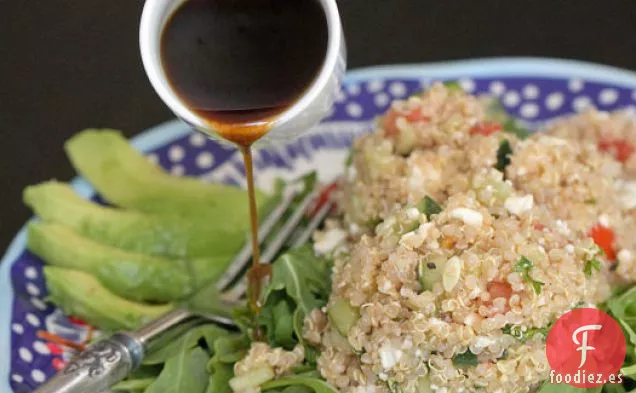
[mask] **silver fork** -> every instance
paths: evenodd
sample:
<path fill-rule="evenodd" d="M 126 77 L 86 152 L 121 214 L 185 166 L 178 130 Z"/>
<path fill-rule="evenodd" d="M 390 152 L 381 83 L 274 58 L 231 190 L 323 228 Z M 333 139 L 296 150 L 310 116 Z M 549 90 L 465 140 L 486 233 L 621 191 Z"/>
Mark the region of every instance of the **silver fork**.
<path fill-rule="evenodd" d="M 74 358 L 64 369 L 35 391 L 35 393 L 69 393 L 102 392 L 123 379 L 143 363 L 144 356 L 180 336 L 193 327 L 205 324 L 216 324 L 228 329 L 237 329 L 232 320 L 220 315 L 202 314 L 178 308 L 165 314 L 134 332 L 119 332 L 106 339 L 96 342 Z M 297 247 L 307 242 L 313 232 L 324 220 L 333 206 L 331 198 L 316 211 L 305 228 L 297 234 L 296 230 L 313 202 L 317 200 L 320 190 L 313 190 L 301 200 L 291 216 L 268 243 L 262 254 L 262 263 L 270 263 L 287 242 L 291 242 L 291 247 Z M 222 293 L 222 301 L 229 306 L 238 304 L 246 295 L 247 286 L 244 274 L 251 262 L 251 244 L 248 240 L 219 280 L 216 286 Z M 290 186 L 283 193 L 281 201 L 260 224 L 258 233 L 261 245 L 284 215 L 300 192 L 296 187 Z"/>

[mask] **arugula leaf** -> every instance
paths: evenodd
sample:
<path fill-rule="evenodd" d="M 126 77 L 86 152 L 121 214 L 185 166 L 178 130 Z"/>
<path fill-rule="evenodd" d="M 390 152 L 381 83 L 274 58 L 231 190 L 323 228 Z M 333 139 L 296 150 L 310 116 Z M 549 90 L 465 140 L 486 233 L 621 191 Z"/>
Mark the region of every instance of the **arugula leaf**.
<path fill-rule="evenodd" d="M 636 365 L 636 334 L 630 325 L 628 325 L 625 321 L 621 319 L 617 319 L 622 329 L 626 339 L 626 354 L 623 367 L 630 368 L 629 372 L 632 372 L 632 368 Z M 636 373 L 629 375 L 629 373 L 623 371 L 623 373 L 631 378 L 636 378 Z"/>
<path fill-rule="evenodd" d="M 286 252 L 273 263 L 271 281 L 264 289 L 263 306 L 256 320 L 257 325 L 265 328 L 267 340 L 273 346 L 278 346 L 291 350 L 297 343 L 301 343 L 305 348 L 308 361 L 313 362 L 316 356 L 315 351 L 302 340 L 302 325 L 305 317 L 309 312 L 326 304 L 330 291 L 330 262 L 321 258 L 316 257 L 309 246 Z"/>
<path fill-rule="evenodd" d="M 186 333 L 175 340 L 160 348 L 154 352 L 150 353 L 144 358 L 143 363 L 145 365 L 151 365 L 165 363 L 168 359 L 177 355 L 182 351 L 194 348 L 196 347 L 201 339 L 205 338 L 205 340 L 209 345 L 214 340 L 219 337 L 228 333 L 226 331 L 216 326 L 216 325 L 209 324 L 193 328 Z"/>
<path fill-rule="evenodd" d="M 232 393 L 232 389 L 229 385 L 229 380 L 234 377 L 233 364 L 231 363 L 224 363 L 214 356 L 208 363 L 207 367 L 211 374 L 206 393 Z"/>
<path fill-rule="evenodd" d="M 469 350 L 468 349 L 465 353 L 458 354 L 453 357 L 453 364 L 458 367 L 462 367 L 475 366 L 479 363 L 477 355 L 476 355 Z"/>
<path fill-rule="evenodd" d="M 516 272 L 521 273 L 522 277 L 526 282 L 530 283 L 534 290 L 536 294 L 540 294 L 543 285 L 546 285 L 542 282 L 538 281 L 534 279 L 530 276 L 530 272 L 533 267 L 533 262 L 523 255 L 513 269 Z"/>
<path fill-rule="evenodd" d="M 603 385 L 602 390 L 603 393 L 626 393 L 627 391 L 624 386 L 625 385 L 619 384 L 608 384 L 610 383 Z"/>
<path fill-rule="evenodd" d="M 619 295 L 611 297 L 607 302 L 607 306 L 613 315 L 615 317 L 622 320 L 631 327 L 636 326 L 636 285 L 625 292 Z"/>
<path fill-rule="evenodd" d="M 151 384 L 155 382 L 156 378 L 150 377 L 152 378 L 133 379 L 129 379 L 118 383 L 110 388 L 113 391 L 135 391 L 139 390 L 143 391 L 148 388 Z"/>
<path fill-rule="evenodd" d="M 430 221 L 431 217 L 442 212 L 442 208 L 434 199 L 427 195 L 420 202 L 417 206 L 419 211 L 426 215 L 427 219 Z"/>
<path fill-rule="evenodd" d="M 208 385 L 209 377 L 206 367 L 209 357 L 205 350 L 199 347 L 192 349 L 188 349 L 184 344 L 178 354 L 170 358 L 166 361 L 165 366 L 158 378 L 149 386 L 145 393 L 204 393 Z"/>
<path fill-rule="evenodd" d="M 338 390 L 322 379 L 302 376 L 289 376 L 267 382 L 261 385 L 261 389 L 264 391 L 281 387 L 294 386 L 300 385 L 301 386 L 305 386 L 311 389 L 316 393 L 339 393 Z"/>
<path fill-rule="evenodd" d="M 553 384 L 546 381 L 536 393 L 597 393 L 601 392 L 602 386 L 587 389 L 574 387 L 570 385 L 564 384 Z"/>
<path fill-rule="evenodd" d="M 591 259 L 586 261 L 585 264 L 584 269 L 584 273 L 587 277 L 591 277 L 594 271 L 599 272 L 601 269 L 601 262 L 596 259 L 597 258 L 593 258 Z"/>
<path fill-rule="evenodd" d="M 215 340 L 212 346 L 214 355 L 213 359 L 217 360 L 223 363 L 231 364 L 243 358 L 250 345 L 250 339 L 244 334 L 235 334 L 233 335 L 221 336 Z"/>
<path fill-rule="evenodd" d="M 304 371 L 315 371 L 314 368 L 316 364 L 318 356 L 317 350 L 307 343 L 302 334 L 304 321 L 304 313 L 300 309 L 296 309 L 294 313 L 293 320 L 293 329 L 296 336 L 300 344 L 303 345 L 305 354 L 305 359 L 308 364 L 312 366 L 312 368 Z M 295 370 L 296 375 L 300 373 L 299 370 Z"/>
<path fill-rule="evenodd" d="M 510 156 L 512 155 L 513 151 L 511 147 L 510 142 L 506 139 L 501 142 L 496 154 L 497 162 L 495 168 L 505 174 L 505 168 L 509 165 L 511 161 Z"/>

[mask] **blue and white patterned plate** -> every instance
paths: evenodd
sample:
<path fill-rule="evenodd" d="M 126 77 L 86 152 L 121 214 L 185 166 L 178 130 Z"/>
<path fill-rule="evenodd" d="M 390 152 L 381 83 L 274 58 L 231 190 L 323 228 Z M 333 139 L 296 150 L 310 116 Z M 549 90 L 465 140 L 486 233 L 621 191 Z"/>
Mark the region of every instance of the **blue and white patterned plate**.
<path fill-rule="evenodd" d="M 276 177 L 291 178 L 312 169 L 317 169 L 322 180 L 329 180 L 341 170 L 348 147 L 355 135 L 369 130 L 374 117 L 386 111 L 392 99 L 405 97 L 440 80 L 458 80 L 465 90 L 472 93 L 490 93 L 500 97 L 505 107 L 517 117 L 533 124 L 582 110 L 592 104 L 605 111 L 636 105 L 636 74 L 615 68 L 569 61 L 545 59 L 491 59 L 425 65 L 380 67 L 350 72 L 331 116 L 313 132 L 288 145 L 266 148 L 256 153 L 255 164 L 259 186 L 268 190 Z M 41 261 L 25 249 L 25 233 L 22 229 L 15 238 L 0 265 L 0 392 L 30 392 L 49 377 L 70 355 L 36 337 L 36 332 L 41 329 L 75 340 L 81 340 L 87 333 L 87 327 L 68 318 L 46 300 L 46 288 L 42 276 Z M 133 144 L 161 166 L 176 175 L 199 176 L 211 181 L 244 184 L 240 157 L 232 149 L 193 133 L 182 123 L 173 121 L 151 129 L 133 139 Z M 87 183 L 79 179 L 74 182 L 75 189 L 87 197 L 93 196 L 93 191 Z"/>

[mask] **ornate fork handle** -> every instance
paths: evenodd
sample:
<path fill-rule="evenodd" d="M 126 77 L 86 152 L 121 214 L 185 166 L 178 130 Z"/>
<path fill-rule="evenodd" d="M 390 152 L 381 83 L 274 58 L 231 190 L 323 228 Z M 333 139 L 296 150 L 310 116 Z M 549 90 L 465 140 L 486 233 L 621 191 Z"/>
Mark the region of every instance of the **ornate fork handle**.
<path fill-rule="evenodd" d="M 69 363 L 65 369 L 35 392 L 40 393 L 99 392 L 108 388 L 125 377 L 132 370 L 137 367 L 143 355 L 143 349 L 141 343 L 130 335 L 123 333 L 113 335 L 108 339 L 98 342 L 90 346 Z"/>

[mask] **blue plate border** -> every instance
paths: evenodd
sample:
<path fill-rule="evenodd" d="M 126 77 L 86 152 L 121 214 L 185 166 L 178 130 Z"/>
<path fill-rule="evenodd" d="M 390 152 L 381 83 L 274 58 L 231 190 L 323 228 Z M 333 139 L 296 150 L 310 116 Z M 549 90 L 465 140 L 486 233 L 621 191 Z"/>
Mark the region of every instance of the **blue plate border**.
<path fill-rule="evenodd" d="M 499 76 L 523 76 L 528 75 L 551 78 L 579 78 L 591 81 L 621 85 L 625 87 L 636 88 L 636 73 L 631 71 L 614 67 L 579 61 L 547 58 L 504 58 L 479 59 L 422 64 L 389 65 L 353 70 L 348 73 L 344 84 L 379 78 L 410 78 L 447 79 L 463 75 L 474 77 Z M 13 292 L 10 276 L 11 261 L 15 261 L 26 245 L 26 227 L 22 227 L 14 238 L 0 262 L 0 315 L 10 316 L 13 299 Z M 141 151 L 151 150 L 186 135 L 191 130 L 179 120 L 173 120 L 148 129 L 132 139 L 132 144 Z M 0 391 L 11 392 L 9 384 L 10 358 L 8 354 L 11 344 L 10 321 L 0 322 L 0 351 L 6 351 L 7 355 L 0 357 Z M 73 180 L 73 187 L 81 194 L 87 196 L 92 193 L 92 189 L 86 181 L 78 177 Z"/>

